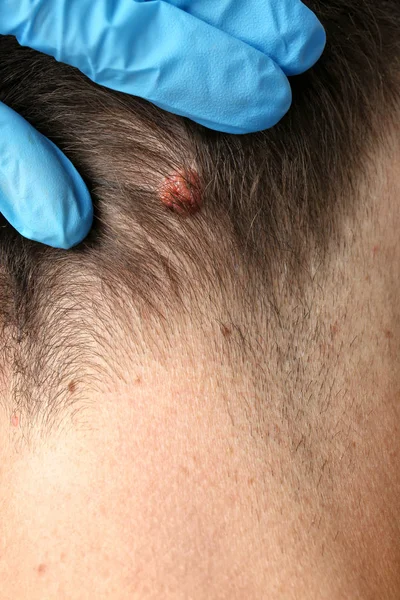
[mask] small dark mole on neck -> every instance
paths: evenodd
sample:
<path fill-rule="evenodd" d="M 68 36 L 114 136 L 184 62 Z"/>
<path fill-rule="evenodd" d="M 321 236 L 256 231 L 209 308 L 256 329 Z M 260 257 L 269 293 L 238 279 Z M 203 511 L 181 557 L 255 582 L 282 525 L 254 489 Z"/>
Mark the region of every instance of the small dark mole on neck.
<path fill-rule="evenodd" d="M 232 333 L 232 331 L 229 327 L 224 324 L 220 324 L 222 334 L 225 338 L 229 337 Z"/>
<path fill-rule="evenodd" d="M 71 381 L 68 386 L 68 389 L 70 393 L 74 393 L 76 391 L 76 387 L 77 387 L 75 382 L 73 381 Z"/>

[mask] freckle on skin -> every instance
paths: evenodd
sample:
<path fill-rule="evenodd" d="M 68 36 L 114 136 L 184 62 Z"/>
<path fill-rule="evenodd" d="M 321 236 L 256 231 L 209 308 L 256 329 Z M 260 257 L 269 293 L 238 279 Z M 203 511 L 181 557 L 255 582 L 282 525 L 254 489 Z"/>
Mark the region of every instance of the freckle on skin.
<path fill-rule="evenodd" d="M 385 336 L 387 339 L 391 339 L 393 337 L 393 333 L 389 330 L 385 330 L 384 332 Z"/>
<path fill-rule="evenodd" d="M 73 381 L 71 381 L 68 386 L 68 389 L 70 393 L 74 393 L 76 390 L 76 383 Z"/>
<path fill-rule="evenodd" d="M 232 332 L 230 328 L 223 324 L 221 324 L 221 330 L 222 334 L 225 338 L 230 336 Z"/>
<path fill-rule="evenodd" d="M 378 245 L 374 245 L 376 246 L 373 246 L 372 251 L 374 256 L 376 255 L 379 250 L 379 246 Z"/>
<path fill-rule="evenodd" d="M 15 414 L 13 414 L 11 419 L 11 423 L 13 427 L 18 427 L 19 423 L 19 416 Z"/>
<path fill-rule="evenodd" d="M 331 335 L 333 336 L 337 333 L 339 329 L 336 321 L 335 324 L 330 326 L 331 331 Z"/>
<path fill-rule="evenodd" d="M 39 575 L 43 575 L 46 571 L 47 568 L 45 564 L 41 563 L 37 568 L 37 571 Z"/>
<path fill-rule="evenodd" d="M 138 385 L 142 383 L 142 378 L 141 376 L 137 376 L 134 381 L 136 385 L 137 384 Z"/>

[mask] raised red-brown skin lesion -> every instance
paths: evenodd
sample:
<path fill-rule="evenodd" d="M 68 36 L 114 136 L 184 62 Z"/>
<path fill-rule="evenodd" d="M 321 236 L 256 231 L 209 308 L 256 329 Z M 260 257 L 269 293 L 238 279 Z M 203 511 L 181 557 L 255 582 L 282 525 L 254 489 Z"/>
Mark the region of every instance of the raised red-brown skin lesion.
<path fill-rule="evenodd" d="M 193 169 L 185 172 L 177 172 L 165 177 L 160 187 L 159 194 L 160 199 L 165 206 L 174 212 L 183 215 L 194 214 L 200 209 L 201 205 L 200 183 L 198 175 Z"/>

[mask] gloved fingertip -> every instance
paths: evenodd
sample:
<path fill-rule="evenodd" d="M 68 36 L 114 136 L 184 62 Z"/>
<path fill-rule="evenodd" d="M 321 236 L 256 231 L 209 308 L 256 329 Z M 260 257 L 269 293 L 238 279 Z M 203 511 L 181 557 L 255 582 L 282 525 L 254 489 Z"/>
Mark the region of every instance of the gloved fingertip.
<path fill-rule="evenodd" d="M 274 78 L 270 74 L 265 78 L 260 78 L 256 87 L 248 96 L 246 102 L 237 103 L 236 109 L 234 113 L 230 113 L 226 120 L 222 120 L 222 114 L 220 114 L 221 121 L 205 121 L 201 119 L 192 119 L 197 122 L 211 129 L 222 132 L 231 134 L 242 135 L 254 133 L 270 129 L 279 123 L 289 110 L 292 103 L 292 92 L 290 84 L 287 78 L 277 66 Z"/>
<path fill-rule="evenodd" d="M 89 232 L 93 221 L 93 207 L 90 194 L 83 180 L 71 162 L 55 144 L 38 132 L 24 119 L 9 107 L 0 103 L 0 127 L 2 134 L 0 141 L 0 211 L 13 227 L 22 235 L 27 238 L 55 248 L 68 249 L 80 243 Z"/>
<path fill-rule="evenodd" d="M 67 224 L 60 219 L 59 224 L 53 220 L 47 228 L 42 224 L 40 228 L 36 222 L 30 223 L 26 220 L 19 222 L 14 221 L 13 225 L 20 235 L 28 239 L 56 249 L 68 250 L 80 244 L 88 236 L 93 224 L 93 211 L 92 202 L 90 196 L 78 196 L 73 192 L 68 201 L 72 207 L 79 205 L 80 207 L 79 212 L 80 216 L 75 220 L 70 219 Z M 87 208 L 82 212 L 83 207 Z"/>
<path fill-rule="evenodd" d="M 79 197 L 75 196 L 71 199 L 71 203 L 80 204 L 81 208 L 79 212 L 79 218 L 75 223 L 71 223 L 65 230 L 60 230 L 60 233 L 55 232 L 50 240 L 48 240 L 47 245 L 55 248 L 68 250 L 82 243 L 88 235 L 92 227 L 94 218 L 92 201 L 90 195 L 89 194 Z M 37 240 L 45 243 L 43 240 Z"/>
<path fill-rule="evenodd" d="M 287 76 L 298 75 L 304 73 L 315 65 L 321 57 L 326 45 L 326 31 L 315 15 L 311 12 L 310 17 L 310 23 L 304 28 L 303 33 L 299 42 L 297 50 L 293 60 L 282 66 L 283 70 Z"/>

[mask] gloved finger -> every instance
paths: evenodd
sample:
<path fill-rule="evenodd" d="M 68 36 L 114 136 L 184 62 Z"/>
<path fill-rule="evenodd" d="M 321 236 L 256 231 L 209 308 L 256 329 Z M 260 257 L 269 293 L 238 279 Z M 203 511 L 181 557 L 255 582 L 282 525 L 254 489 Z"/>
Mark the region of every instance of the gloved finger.
<path fill-rule="evenodd" d="M 165 0 L 177 7 L 243 41 L 266 54 L 276 62 L 287 75 L 293 75 L 302 73 L 314 65 L 320 57 L 326 44 L 326 36 L 324 28 L 314 13 L 299 0 Z"/>
<path fill-rule="evenodd" d="M 6 7 L 1 14 L 0 33 L 14 34 L 20 43 L 53 56 L 58 60 L 77 67 L 96 83 L 130 94 L 142 97 L 170 112 L 187 117 L 212 129 L 233 133 L 248 133 L 269 128 L 279 121 L 292 104 L 290 86 L 281 68 L 264 53 L 176 7 L 163 1 L 141 2 L 130 0 L 62 0 L 2 0 Z"/>
<path fill-rule="evenodd" d="M 32 126 L 13 110 L 0 102 L 0 211 L 20 234 L 32 240 L 38 241 L 52 247 L 68 249 L 84 239 L 92 226 L 93 218 L 93 208 L 90 195 L 83 181 L 71 163 L 59 149 L 49 140 L 36 131 Z"/>

